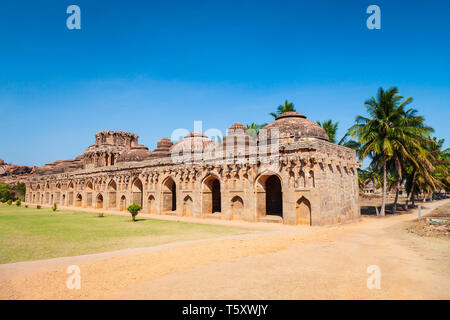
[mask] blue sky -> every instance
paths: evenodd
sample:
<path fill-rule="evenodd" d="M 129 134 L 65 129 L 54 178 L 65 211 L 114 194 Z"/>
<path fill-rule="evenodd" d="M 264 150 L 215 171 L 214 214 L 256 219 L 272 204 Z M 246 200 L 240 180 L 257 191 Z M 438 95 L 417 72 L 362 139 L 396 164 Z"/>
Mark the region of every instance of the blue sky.
<path fill-rule="evenodd" d="M 17 1 L 2 2 L 0 17 L 0 106 L 2 137 L 0 141 L 0 157 L 11 164 L 40 165 L 59 159 L 74 158 L 93 142 L 95 132 L 106 129 L 131 131 L 139 134 L 141 143 L 153 149 L 160 138 L 170 137 L 174 129 L 181 128 L 192 130 L 194 120 L 203 120 L 203 129 L 216 128 L 225 131 L 232 123 L 271 122 L 269 114 L 286 99 L 294 102 L 296 109 L 314 121 L 332 119 L 339 122 L 339 137 L 352 125 L 357 114 L 365 114 L 364 101 L 375 93 L 379 87 L 397 86 L 402 95 L 414 97 L 413 105 L 426 118 L 427 124 L 435 128 L 435 135 L 446 140 L 446 147 L 450 147 L 450 3 L 446 1 L 363 1 L 229 1 L 61 1 Z M 81 9 L 81 30 L 68 30 L 66 26 L 66 7 L 76 3 Z M 376 3 L 381 9 L 381 30 L 369 30 L 366 26 L 366 7 Z"/>

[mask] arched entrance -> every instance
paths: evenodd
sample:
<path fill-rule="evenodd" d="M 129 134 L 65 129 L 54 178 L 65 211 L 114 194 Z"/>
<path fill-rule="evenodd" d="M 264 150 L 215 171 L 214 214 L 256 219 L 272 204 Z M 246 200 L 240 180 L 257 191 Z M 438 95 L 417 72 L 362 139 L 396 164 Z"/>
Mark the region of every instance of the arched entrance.
<path fill-rule="evenodd" d="M 257 207 L 257 211 L 258 217 L 263 217 L 268 215 L 272 216 L 276 216 L 283 217 L 283 204 L 282 187 L 280 178 L 276 175 L 272 174 L 273 175 L 261 175 L 258 179 L 256 185 Z"/>
<path fill-rule="evenodd" d="M 56 203 L 59 205 L 61 204 L 60 201 L 61 201 L 60 197 L 61 199 L 61 186 L 59 183 L 56 185 L 55 202 Z"/>
<path fill-rule="evenodd" d="M 243 208 L 244 206 L 242 198 L 238 196 L 236 196 L 232 198 L 231 203 L 231 219 L 234 220 L 241 220 L 243 217 Z"/>
<path fill-rule="evenodd" d="M 272 175 L 267 179 L 266 184 L 266 214 L 271 215 L 278 215 L 282 217 L 282 200 L 281 181 L 276 175 Z"/>
<path fill-rule="evenodd" d="M 77 207 L 81 207 L 82 205 L 82 196 L 81 194 L 77 194 L 76 199 L 75 206 Z"/>
<path fill-rule="evenodd" d="M 86 205 L 87 207 L 91 207 L 93 202 L 92 195 L 93 190 L 93 186 L 92 182 L 89 181 L 86 186 Z"/>
<path fill-rule="evenodd" d="M 311 225 L 311 206 L 309 201 L 305 197 L 301 197 L 296 203 L 296 216 L 297 224 L 306 225 Z"/>
<path fill-rule="evenodd" d="M 155 207 L 154 209 L 155 203 L 155 197 L 152 195 L 151 194 L 148 198 L 147 207 L 147 212 L 150 213 L 155 213 Z"/>
<path fill-rule="evenodd" d="M 136 203 L 140 205 L 142 208 L 143 202 L 143 185 L 140 179 L 136 178 L 133 182 L 132 187 L 132 203 Z"/>
<path fill-rule="evenodd" d="M 113 180 L 112 179 L 108 186 L 108 193 L 109 203 L 108 207 L 111 208 L 116 208 L 116 197 L 117 185 L 115 181 Z"/>
<path fill-rule="evenodd" d="M 165 181 L 162 186 L 162 211 L 165 212 L 169 212 L 176 211 L 176 185 L 175 181 L 171 178 L 170 177 L 165 180 Z"/>
<path fill-rule="evenodd" d="M 205 179 L 202 185 L 202 203 L 203 213 L 206 214 L 218 212 L 221 212 L 221 189 L 220 182 L 218 178 L 214 176 L 210 176 Z"/>
<path fill-rule="evenodd" d="M 126 209 L 126 197 L 124 196 L 122 196 L 120 200 L 120 211 L 125 211 Z"/>
<path fill-rule="evenodd" d="M 67 206 L 73 206 L 74 204 L 74 186 L 73 182 L 70 182 L 68 186 L 68 195 Z"/>
<path fill-rule="evenodd" d="M 192 216 L 192 208 L 193 202 L 191 197 L 190 196 L 186 196 L 183 201 L 183 216 L 193 217 Z"/>
<path fill-rule="evenodd" d="M 67 195 L 63 194 L 62 199 L 62 206 L 65 206 L 66 205 L 65 200 L 66 200 L 66 196 Z"/>
<path fill-rule="evenodd" d="M 98 209 L 102 209 L 103 207 L 103 196 L 100 194 L 98 194 L 96 204 L 96 208 Z"/>

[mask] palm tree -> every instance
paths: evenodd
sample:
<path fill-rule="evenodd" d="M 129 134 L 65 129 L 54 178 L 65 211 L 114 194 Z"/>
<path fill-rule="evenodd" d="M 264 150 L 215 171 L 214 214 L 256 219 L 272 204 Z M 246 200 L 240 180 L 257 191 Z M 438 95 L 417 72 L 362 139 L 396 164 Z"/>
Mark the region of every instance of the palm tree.
<path fill-rule="evenodd" d="M 329 138 L 329 142 L 334 143 L 336 143 L 336 135 L 338 126 L 338 122 L 332 123 L 334 122 L 330 119 L 322 122 L 318 121 L 316 122 L 324 129 L 327 134 Z"/>
<path fill-rule="evenodd" d="M 247 124 L 246 126 L 248 130 L 248 134 L 251 136 L 255 137 L 259 134 L 260 130 L 266 126 L 268 124 L 266 123 L 260 124 L 252 123 L 251 124 Z"/>
<path fill-rule="evenodd" d="M 283 113 L 291 111 L 296 111 L 294 107 L 294 104 L 290 102 L 289 103 L 286 99 L 284 105 L 279 105 L 277 109 L 276 113 L 270 113 L 269 115 L 273 116 L 275 118 L 282 114 Z"/>
<path fill-rule="evenodd" d="M 413 101 L 411 97 L 403 100 L 403 96 L 398 94 L 398 89 L 394 87 L 386 91 L 379 87 L 377 98 L 373 97 L 365 102 L 365 106 L 370 117 L 357 116 L 356 120 L 356 124 L 349 129 L 349 133 L 361 144 L 359 151 L 359 156 L 361 160 L 368 156 L 379 159 L 383 169 L 383 173 L 382 202 L 380 216 L 385 216 L 388 161 L 397 158 L 408 159 L 414 166 L 419 167 L 419 159 L 425 161 L 423 143 L 432 129 L 423 125 L 424 118 L 416 115 L 417 111 L 413 109 L 405 111 L 404 107 Z M 398 167 L 399 179 L 401 179 L 400 165 Z M 428 166 L 428 162 L 424 165 Z"/>

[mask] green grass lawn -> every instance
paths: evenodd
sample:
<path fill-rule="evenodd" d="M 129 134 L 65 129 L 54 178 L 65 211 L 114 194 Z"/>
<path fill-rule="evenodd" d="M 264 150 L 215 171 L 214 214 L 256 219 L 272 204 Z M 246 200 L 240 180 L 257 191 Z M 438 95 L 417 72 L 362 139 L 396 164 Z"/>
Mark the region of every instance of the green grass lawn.
<path fill-rule="evenodd" d="M 96 213 L 61 210 L 54 212 L 47 208 L 38 209 L 4 205 L 0 205 L 0 263 L 5 263 L 96 253 L 128 248 L 146 247 L 170 242 L 192 240 L 253 232 L 251 230 L 222 226 L 146 219 L 142 219 L 136 222 L 132 222 L 130 217 L 107 215 L 100 219 Z"/>

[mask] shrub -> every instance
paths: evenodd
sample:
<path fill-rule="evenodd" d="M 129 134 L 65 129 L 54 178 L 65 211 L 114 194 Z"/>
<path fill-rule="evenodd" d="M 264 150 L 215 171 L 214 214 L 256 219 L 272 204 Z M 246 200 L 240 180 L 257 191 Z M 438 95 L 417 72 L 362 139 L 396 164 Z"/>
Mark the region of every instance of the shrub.
<path fill-rule="evenodd" d="M 12 205 L 12 201 L 10 198 L 7 202 L 8 205 Z"/>
<path fill-rule="evenodd" d="M 99 218 L 103 218 L 104 216 L 104 214 L 103 213 L 99 213 L 98 216 Z"/>
<path fill-rule="evenodd" d="M 131 213 L 133 222 L 134 221 L 136 221 L 135 217 L 139 212 L 142 209 L 140 205 L 134 202 L 134 203 L 129 206 L 128 206 L 127 210 Z"/>
<path fill-rule="evenodd" d="M 25 208 L 28 208 L 28 205 L 25 205 Z"/>
<path fill-rule="evenodd" d="M 0 202 L 3 203 L 7 202 L 7 199 L 5 198 L 0 198 Z"/>
<path fill-rule="evenodd" d="M 55 202 L 52 207 L 52 211 L 56 212 L 55 211 L 57 210 L 57 206 Z"/>
<path fill-rule="evenodd" d="M 41 205 L 37 205 L 37 209 L 41 209 Z"/>
<path fill-rule="evenodd" d="M 16 204 L 16 206 L 20 207 L 21 205 L 21 200 L 17 200 L 15 204 Z"/>

